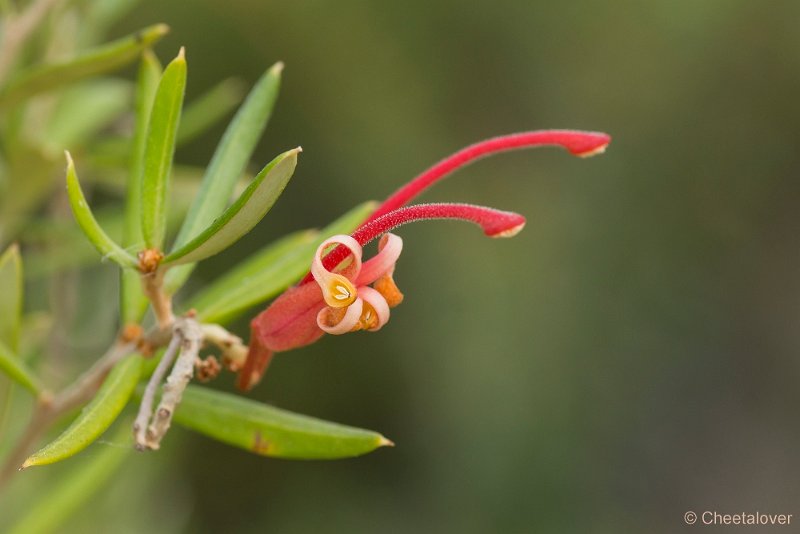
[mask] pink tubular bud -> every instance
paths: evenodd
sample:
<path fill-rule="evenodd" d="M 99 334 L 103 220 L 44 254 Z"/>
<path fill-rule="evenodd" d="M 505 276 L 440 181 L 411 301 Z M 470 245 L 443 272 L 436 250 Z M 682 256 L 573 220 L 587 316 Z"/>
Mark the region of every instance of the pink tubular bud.
<path fill-rule="evenodd" d="M 581 157 L 586 157 L 603 152 L 612 139 L 606 133 L 571 130 L 541 130 L 512 134 L 488 139 L 469 146 L 440 161 L 396 191 L 381 204 L 371 216 L 370 221 L 377 218 L 406 204 L 425 190 L 454 171 L 484 157 L 505 151 L 551 145 L 563 147 L 572 154 Z"/>
<path fill-rule="evenodd" d="M 487 236 L 497 238 L 512 237 L 522 230 L 526 222 L 525 217 L 517 213 L 493 209 L 488 207 L 458 203 L 433 203 L 429 204 L 418 204 L 402 208 L 385 214 L 364 224 L 351 235 L 360 245 L 364 246 L 379 236 L 397 227 L 408 223 L 425 220 L 440 219 L 454 219 L 472 222 L 481 227 Z M 330 270 L 334 268 L 348 256 L 349 249 L 343 246 L 339 246 L 328 254 L 322 261 L 323 265 Z M 300 283 L 304 284 L 314 279 L 309 276 Z"/>

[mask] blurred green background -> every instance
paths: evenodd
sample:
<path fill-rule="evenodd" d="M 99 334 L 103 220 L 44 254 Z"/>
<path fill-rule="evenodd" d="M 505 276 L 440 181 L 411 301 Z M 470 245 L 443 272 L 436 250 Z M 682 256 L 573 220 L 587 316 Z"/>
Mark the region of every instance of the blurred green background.
<path fill-rule="evenodd" d="M 227 76 L 240 76 L 250 84 L 275 60 L 287 63 L 278 107 L 255 159 L 260 163 L 299 143 L 305 150 L 293 181 L 268 218 L 234 249 L 201 265 L 196 283 L 211 279 L 263 244 L 293 229 L 324 224 L 362 199 L 379 199 L 438 159 L 480 138 L 529 129 L 572 128 L 608 131 L 614 139 L 606 155 L 583 161 L 552 149 L 514 153 L 479 162 L 425 195 L 425 200 L 467 201 L 521 212 L 530 219 L 524 232 L 512 240 L 488 241 L 473 227 L 456 223 L 419 224 L 401 229 L 406 246 L 395 276 L 407 299 L 380 333 L 336 337 L 279 357 L 252 396 L 295 411 L 380 431 L 398 444 L 365 457 L 337 462 L 292 462 L 260 458 L 175 428 L 159 453 L 133 456 L 119 476 L 63 531 L 171 532 L 681 532 L 685 511 L 798 513 L 800 332 L 800 150 L 800 2 L 755 3 L 740 0 L 561 2 L 522 1 L 292 2 L 147 1 L 141 3 L 112 34 L 121 36 L 149 23 L 166 22 L 173 30 L 156 49 L 165 62 L 184 44 L 189 62 L 188 100 Z M 205 165 L 224 128 L 220 126 L 177 153 L 181 162 Z M 71 465 L 22 475 L 54 479 Z M 216 386 L 232 388 L 227 375 Z"/>

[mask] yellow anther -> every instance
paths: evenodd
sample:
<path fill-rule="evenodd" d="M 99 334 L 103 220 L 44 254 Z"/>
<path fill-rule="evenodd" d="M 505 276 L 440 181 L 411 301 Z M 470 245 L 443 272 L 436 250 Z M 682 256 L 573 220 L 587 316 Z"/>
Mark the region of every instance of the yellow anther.
<path fill-rule="evenodd" d="M 359 321 L 359 324 L 362 329 L 367 330 L 371 329 L 377 326 L 379 319 L 377 314 L 374 309 L 372 305 L 364 301 L 362 314 Z"/>
<path fill-rule="evenodd" d="M 334 294 L 334 298 L 341 301 L 347 300 L 351 295 L 350 291 L 345 286 L 341 285 L 336 285 L 335 288 L 336 293 Z"/>
<path fill-rule="evenodd" d="M 344 276 L 336 274 L 329 274 L 329 281 L 322 293 L 327 304 L 334 308 L 343 308 L 352 304 L 358 296 L 355 288 L 351 282 Z"/>

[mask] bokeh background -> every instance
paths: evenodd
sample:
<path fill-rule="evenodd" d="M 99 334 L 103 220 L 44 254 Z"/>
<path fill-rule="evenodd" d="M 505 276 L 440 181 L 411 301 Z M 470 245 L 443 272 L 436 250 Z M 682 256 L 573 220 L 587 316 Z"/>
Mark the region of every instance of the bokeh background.
<path fill-rule="evenodd" d="M 292 410 L 380 431 L 398 444 L 361 458 L 334 462 L 293 462 L 260 458 L 176 428 L 159 454 L 140 455 L 63 531 L 164 532 L 670 532 L 686 530 L 685 511 L 799 513 L 800 369 L 800 99 L 800 3 L 733 0 L 562 2 L 507 0 L 465 3 L 454 0 L 261 2 L 252 0 L 147 1 L 112 31 L 120 36 L 147 24 L 166 21 L 173 30 L 156 48 L 163 61 L 187 46 L 190 99 L 225 77 L 238 76 L 251 83 L 275 60 L 287 63 L 278 107 L 257 153 L 257 164 L 299 143 L 305 150 L 293 182 L 266 220 L 234 249 L 201 265 L 195 284 L 212 279 L 251 251 L 290 230 L 324 224 L 361 200 L 381 198 L 425 167 L 466 144 L 497 134 L 542 128 L 606 130 L 615 138 L 605 155 L 583 161 L 553 149 L 512 153 L 479 162 L 428 193 L 424 199 L 474 202 L 522 212 L 530 221 L 514 240 L 488 241 L 473 227 L 456 223 L 419 224 L 400 230 L 406 246 L 395 276 L 407 299 L 381 333 L 334 337 L 277 359 L 253 396 Z M 204 166 L 222 132 L 222 125 L 178 152 L 178 160 Z M 232 378 L 224 377 L 216 386 L 230 390 Z M 42 470 L 30 477 L 59 476 Z"/>

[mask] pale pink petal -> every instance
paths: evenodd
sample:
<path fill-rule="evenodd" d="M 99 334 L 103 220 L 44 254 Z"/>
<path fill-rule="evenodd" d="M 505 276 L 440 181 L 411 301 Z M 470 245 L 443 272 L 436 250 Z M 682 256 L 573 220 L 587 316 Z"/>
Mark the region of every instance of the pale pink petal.
<path fill-rule="evenodd" d="M 376 290 L 367 286 L 358 287 L 358 293 L 359 299 L 364 301 L 371 306 L 377 316 L 377 324 L 367 330 L 371 331 L 377 331 L 389 320 L 390 314 L 390 309 L 384 297 Z M 362 322 L 367 323 L 371 322 L 371 317 L 364 317 Z M 368 310 L 366 313 L 370 313 Z"/>
<path fill-rule="evenodd" d="M 350 332 L 358 323 L 363 309 L 363 302 L 361 298 L 357 298 L 348 308 L 343 318 L 336 325 L 329 325 L 327 320 L 331 310 L 327 308 L 322 309 L 317 316 L 317 326 L 328 334 L 339 335 Z"/>
<path fill-rule="evenodd" d="M 392 274 L 394 267 L 401 253 L 403 245 L 402 238 L 394 234 L 388 233 L 382 236 L 379 246 L 379 253 L 363 264 L 359 275 L 355 282 L 357 286 L 367 285 L 370 284 L 385 274 Z"/>
<path fill-rule="evenodd" d="M 356 298 L 356 286 L 350 281 L 357 277 L 361 268 L 362 247 L 355 239 L 346 235 L 337 235 L 323 242 L 318 248 L 312 263 L 311 272 L 322 291 L 323 298 L 328 305 L 335 308 L 340 308 L 351 305 Z M 326 250 L 329 246 L 342 244 L 349 249 L 352 260 L 348 268 L 350 278 L 344 274 L 334 273 L 324 267 L 323 258 Z"/>

